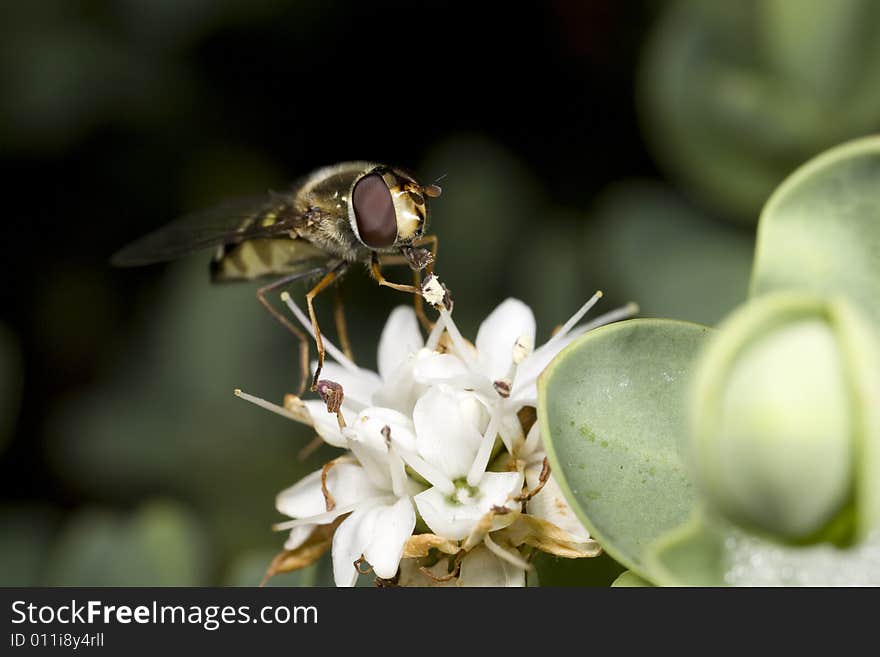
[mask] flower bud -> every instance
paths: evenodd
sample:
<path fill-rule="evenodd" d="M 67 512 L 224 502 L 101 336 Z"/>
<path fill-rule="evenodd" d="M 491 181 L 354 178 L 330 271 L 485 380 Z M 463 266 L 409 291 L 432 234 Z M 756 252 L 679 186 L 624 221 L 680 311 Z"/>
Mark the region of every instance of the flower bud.
<path fill-rule="evenodd" d="M 712 506 L 737 524 L 788 542 L 807 543 L 829 540 L 842 545 L 859 539 L 877 525 L 880 507 L 880 449 L 880 363 L 876 334 L 852 305 L 842 299 L 829 300 L 789 293 L 779 293 L 758 298 L 743 307 L 721 326 L 698 364 L 691 403 L 691 454 L 698 481 Z"/>

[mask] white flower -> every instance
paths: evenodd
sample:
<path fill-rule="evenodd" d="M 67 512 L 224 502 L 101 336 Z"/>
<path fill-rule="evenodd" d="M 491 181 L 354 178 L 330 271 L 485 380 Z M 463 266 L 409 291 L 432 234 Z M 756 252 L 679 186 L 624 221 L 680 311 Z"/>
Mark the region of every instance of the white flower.
<path fill-rule="evenodd" d="M 407 434 L 411 436 L 411 423 L 405 416 L 390 409 L 369 408 L 360 413 L 353 425 L 341 431 L 353 455 L 341 457 L 279 494 L 276 502 L 277 510 L 295 519 L 277 526 L 292 529 L 284 549 L 294 550 L 303 544 L 317 525 L 329 524 L 344 514 L 351 513 L 339 525 L 333 537 L 332 550 L 334 576 L 337 586 L 353 586 L 359 574 L 355 564 L 362 556 L 379 577 L 389 579 L 395 576 L 406 542 L 412 534 L 417 519 L 410 496 L 422 489 L 406 475 L 403 462 L 396 454 L 387 437 L 393 432 L 405 441 Z"/>
<path fill-rule="evenodd" d="M 330 414 L 324 401 L 286 398 L 284 409 L 237 391 L 239 396 L 298 421 L 310 424 L 327 443 L 349 451 L 278 495 L 277 509 L 293 519 L 275 527 L 291 530 L 283 552 L 268 573 L 282 572 L 312 563 L 332 543 L 333 575 L 338 586 L 353 586 L 365 560 L 380 579 L 408 585 L 517 586 L 525 585 L 524 545 L 572 558 L 596 555 L 600 550 L 571 510 L 548 468 L 537 423 L 519 412 L 537 404 L 536 379 L 553 357 L 575 337 L 594 327 L 632 314 L 632 304 L 581 326 L 576 325 L 602 294 L 597 293 L 543 345 L 534 350 L 536 330 L 533 312 L 519 300 L 507 299 L 482 322 L 474 345 L 463 339 L 446 307 L 427 339 L 423 340 L 414 311 L 409 306 L 395 309 L 384 326 L 378 348 L 378 373 L 356 366 L 328 340 L 323 341 L 329 355 L 322 377 L 344 394 L 340 415 Z M 309 321 L 289 297 L 284 300 L 309 331 Z M 432 532 L 412 536 L 417 523 L 416 513 Z"/>
<path fill-rule="evenodd" d="M 520 464 L 528 490 L 539 490 L 525 505 L 529 514 L 547 521 L 564 531 L 568 540 L 574 543 L 585 543 L 591 538 L 568 504 L 552 474 L 547 480 L 541 481 L 545 455 L 537 423 L 530 428 L 528 439 L 524 436 L 518 414 L 523 406 L 537 406 L 537 378 L 555 356 L 574 339 L 591 329 L 633 313 L 636 309 L 632 304 L 611 312 L 583 325 L 576 325 L 602 295 L 597 291 L 546 343 L 532 351 L 536 333 L 536 322 L 531 309 L 521 301 L 510 298 L 501 303 L 480 325 L 473 349 L 461 337 L 449 313 L 442 312 L 441 317 L 452 338 L 453 352 L 423 359 L 415 364 L 414 373 L 417 380 L 428 383 L 464 386 L 475 390 L 490 414 L 490 423 L 496 431 L 487 432 L 467 478 L 468 483 L 474 485 L 490 459 L 496 432 L 501 436 L 508 451 Z"/>
<path fill-rule="evenodd" d="M 519 507 L 515 499 L 521 492 L 523 478 L 519 472 L 486 472 L 485 468 L 474 476 L 471 470 L 484 437 L 480 430 L 484 413 L 482 405 L 469 393 L 435 387 L 428 390 L 416 403 L 413 413 L 415 433 L 414 441 L 409 444 L 402 442 L 399 436 L 392 432 L 392 441 L 410 467 L 433 486 L 414 497 L 421 516 L 434 533 L 447 539 L 460 540 L 468 537 L 482 518 L 494 508 L 506 508 L 512 511 Z M 490 421 L 484 430 L 493 433 L 496 426 Z M 504 516 L 499 516 L 498 527 L 503 526 Z"/>

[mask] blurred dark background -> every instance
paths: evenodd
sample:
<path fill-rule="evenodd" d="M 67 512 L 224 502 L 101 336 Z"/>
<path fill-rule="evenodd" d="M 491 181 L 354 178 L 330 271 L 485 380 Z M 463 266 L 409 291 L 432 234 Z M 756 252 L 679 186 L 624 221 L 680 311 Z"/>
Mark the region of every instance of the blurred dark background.
<path fill-rule="evenodd" d="M 444 195 L 433 204 L 432 228 L 441 238 L 438 272 L 455 293 L 457 317 L 468 336 L 505 296 L 518 296 L 535 308 L 541 340 L 599 287 L 608 293 L 602 309 L 635 299 L 646 313 L 714 323 L 745 296 L 755 221 L 766 194 L 796 165 L 828 145 L 877 128 L 877 40 L 864 24 L 878 5 L 848 0 L 834 17 L 803 18 L 792 2 L 680 3 L 557 0 L 525 3 L 235 0 L 42 1 L 4 4 L 0 24 L 0 135 L 5 217 L 0 224 L 4 275 L 0 301 L 0 584 L 254 584 L 284 539 L 268 529 L 277 518 L 273 495 L 327 459 L 329 448 L 299 462 L 297 455 L 311 431 L 236 400 L 235 386 L 276 401 L 297 386 L 296 347 L 256 302 L 251 285 L 210 286 L 206 253 L 167 265 L 131 270 L 112 270 L 106 262 L 113 250 L 185 212 L 209 206 L 227 196 L 275 189 L 318 166 L 351 159 L 369 159 L 409 166 L 426 182 L 443 176 Z M 372 368 L 383 319 L 394 305 L 409 301 L 355 273 L 344 284 L 358 361 Z M 318 568 L 281 583 L 320 582 Z M 563 584 L 583 576 L 567 570 Z"/>

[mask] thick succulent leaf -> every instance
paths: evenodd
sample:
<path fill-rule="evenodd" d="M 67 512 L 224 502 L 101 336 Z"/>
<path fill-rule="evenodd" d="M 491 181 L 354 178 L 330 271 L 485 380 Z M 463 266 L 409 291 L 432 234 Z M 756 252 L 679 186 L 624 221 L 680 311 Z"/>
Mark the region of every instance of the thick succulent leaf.
<path fill-rule="evenodd" d="M 50 549 L 53 536 L 62 513 L 57 509 L 39 504 L 29 503 L 17 505 L 6 505 L 0 506 L 0 585 L 4 587 L 21 586 L 36 586 L 42 584 L 42 578 L 46 557 Z"/>
<path fill-rule="evenodd" d="M 748 2 L 702 2 L 698 0 L 680 0 L 667 5 L 643 53 L 639 90 L 640 109 L 648 138 L 660 163 L 695 195 L 751 224 L 763 202 L 791 168 L 831 145 L 875 130 L 880 113 L 880 86 L 876 82 L 880 68 L 880 5 L 870 0 L 848 0 L 831 3 L 820 0 L 756 0 Z"/>
<path fill-rule="evenodd" d="M 653 581 L 662 586 L 725 586 L 723 535 L 707 525 L 702 512 L 697 510 L 686 524 L 671 531 L 657 540 L 653 546 L 646 551 L 646 557 L 653 577 Z"/>
<path fill-rule="evenodd" d="M 795 289 L 826 295 L 844 295 L 861 305 L 876 325 L 880 326 L 880 192 L 880 137 L 870 137 L 845 144 L 820 155 L 796 171 L 780 186 L 767 203 L 761 215 L 751 286 L 752 296 L 779 290 Z"/>
<path fill-rule="evenodd" d="M 819 587 L 842 586 L 877 586 L 880 582 L 877 566 L 877 557 L 880 538 L 875 534 L 855 546 L 840 549 L 828 543 L 805 546 L 785 545 L 737 528 L 705 509 L 699 509 L 686 524 L 659 538 L 646 554 L 654 584 L 665 586 L 804 586 Z"/>
<path fill-rule="evenodd" d="M 684 199 L 672 189 L 654 181 L 634 180 L 616 184 L 602 195 L 594 211 L 594 221 L 588 225 L 584 247 L 590 255 L 589 261 L 593 280 L 602 281 L 603 289 L 616 302 L 638 301 L 642 316 L 669 317 L 713 325 L 746 298 L 754 247 L 754 232 L 714 220 Z"/>
<path fill-rule="evenodd" d="M 612 582 L 611 586 L 616 588 L 639 587 L 650 587 L 654 585 L 631 571 L 624 571 Z"/>
<path fill-rule="evenodd" d="M 46 569 L 45 584 L 53 586 L 197 586 L 206 584 L 211 567 L 210 550 L 200 523 L 187 510 L 172 502 L 154 501 L 127 517 L 107 510 L 87 509 L 75 514 L 56 541 Z"/>
<path fill-rule="evenodd" d="M 710 330 L 700 325 L 668 320 L 632 320 L 606 326 L 586 334 L 560 353 L 543 374 L 539 384 L 539 419 L 552 468 L 567 498 L 592 535 L 615 560 L 642 576 L 648 576 L 643 556 L 644 549 L 658 537 L 688 520 L 697 495 L 682 461 L 680 452 L 685 424 L 684 399 L 696 353 L 708 338 Z"/>

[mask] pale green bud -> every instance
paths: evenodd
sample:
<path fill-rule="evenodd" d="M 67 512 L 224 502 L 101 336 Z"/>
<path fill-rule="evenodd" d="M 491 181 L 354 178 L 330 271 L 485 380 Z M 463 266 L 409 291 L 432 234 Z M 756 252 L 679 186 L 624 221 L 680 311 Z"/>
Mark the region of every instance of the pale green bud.
<path fill-rule="evenodd" d="M 880 501 L 878 450 L 880 419 L 880 363 L 876 335 L 853 306 L 841 299 L 825 300 L 798 294 L 782 293 L 764 296 L 745 305 L 722 325 L 699 362 L 692 400 L 691 453 L 698 480 L 711 505 L 739 525 L 791 542 L 831 540 L 842 544 L 860 538 L 877 524 Z"/>

